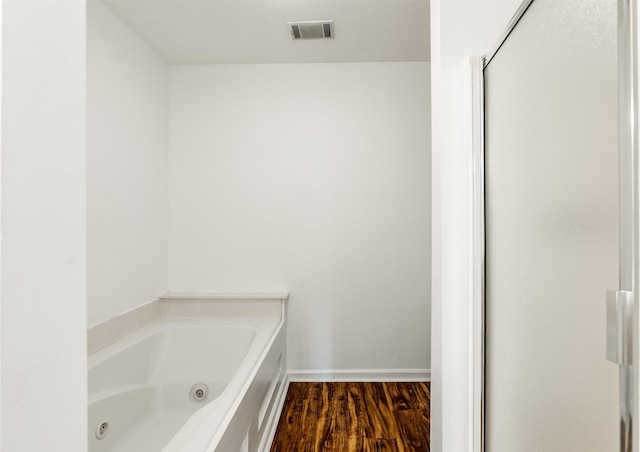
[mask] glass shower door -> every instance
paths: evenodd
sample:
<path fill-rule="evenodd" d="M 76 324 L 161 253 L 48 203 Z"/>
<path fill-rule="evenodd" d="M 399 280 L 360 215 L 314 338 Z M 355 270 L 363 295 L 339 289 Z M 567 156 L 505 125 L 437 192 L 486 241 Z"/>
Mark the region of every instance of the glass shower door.
<path fill-rule="evenodd" d="M 535 0 L 484 70 L 485 140 L 486 289 L 485 296 L 486 348 L 485 377 L 485 443 L 487 452 L 608 452 L 620 450 L 618 367 L 606 361 L 605 296 L 607 289 L 619 287 L 618 212 L 618 108 L 617 5 L 615 0 Z"/>

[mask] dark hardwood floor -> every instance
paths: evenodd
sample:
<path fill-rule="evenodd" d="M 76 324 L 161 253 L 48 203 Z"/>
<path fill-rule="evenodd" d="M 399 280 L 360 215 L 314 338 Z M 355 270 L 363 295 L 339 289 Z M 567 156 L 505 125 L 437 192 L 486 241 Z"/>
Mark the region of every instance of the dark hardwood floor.
<path fill-rule="evenodd" d="M 430 432 L 430 383 L 346 383 L 342 382 L 310 383 L 290 383 L 271 450 L 273 452 L 428 452 Z"/>

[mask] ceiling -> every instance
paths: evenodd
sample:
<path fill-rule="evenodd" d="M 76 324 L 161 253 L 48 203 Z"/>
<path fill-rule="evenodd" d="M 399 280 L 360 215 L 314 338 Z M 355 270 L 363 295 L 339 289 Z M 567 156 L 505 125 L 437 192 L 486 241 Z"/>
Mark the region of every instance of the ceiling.
<path fill-rule="evenodd" d="M 429 61 L 429 0 L 178 0 L 103 0 L 107 5 L 145 41 L 170 64 L 255 63 L 352 62 Z M 334 20 L 335 39 L 293 40 L 287 26 L 287 21 Z"/>

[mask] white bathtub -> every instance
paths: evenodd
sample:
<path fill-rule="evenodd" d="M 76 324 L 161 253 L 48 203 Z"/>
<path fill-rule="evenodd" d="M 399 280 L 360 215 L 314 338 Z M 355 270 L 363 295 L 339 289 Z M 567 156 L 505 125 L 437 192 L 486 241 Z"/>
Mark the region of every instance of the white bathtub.
<path fill-rule="evenodd" d="M 281 319 L 261 318 L 257 319 L 160 319 L 140 331 L 94 354 L 89 357 L 89 452 L 122 451 L 141 452 L 164 451 L 190 451 L 247 452 L 256 451 L 265 433 L 265 416 L 273 407 L 275 394 L 282 381 L 283 367 L 284 336 Z M 205 384 L 209 393 L 205 401 L 195 401 L 190 392 L 195 384 Z M 97 439 L 96 430 L 107 422 L 104 439 Z"/>

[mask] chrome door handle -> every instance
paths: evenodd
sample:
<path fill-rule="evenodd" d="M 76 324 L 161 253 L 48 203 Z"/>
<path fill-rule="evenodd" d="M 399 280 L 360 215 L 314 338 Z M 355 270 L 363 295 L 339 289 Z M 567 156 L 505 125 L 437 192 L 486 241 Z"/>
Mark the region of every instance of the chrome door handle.
<path fill-rule="evenodd" d="M 632 346 L 633 342 L 632 327 L 633 299 L 633 293 L 630 291 L 619 291 L 607 290 L 607 359 L 612 362 L 619 365 L 632 365 Z"/>

